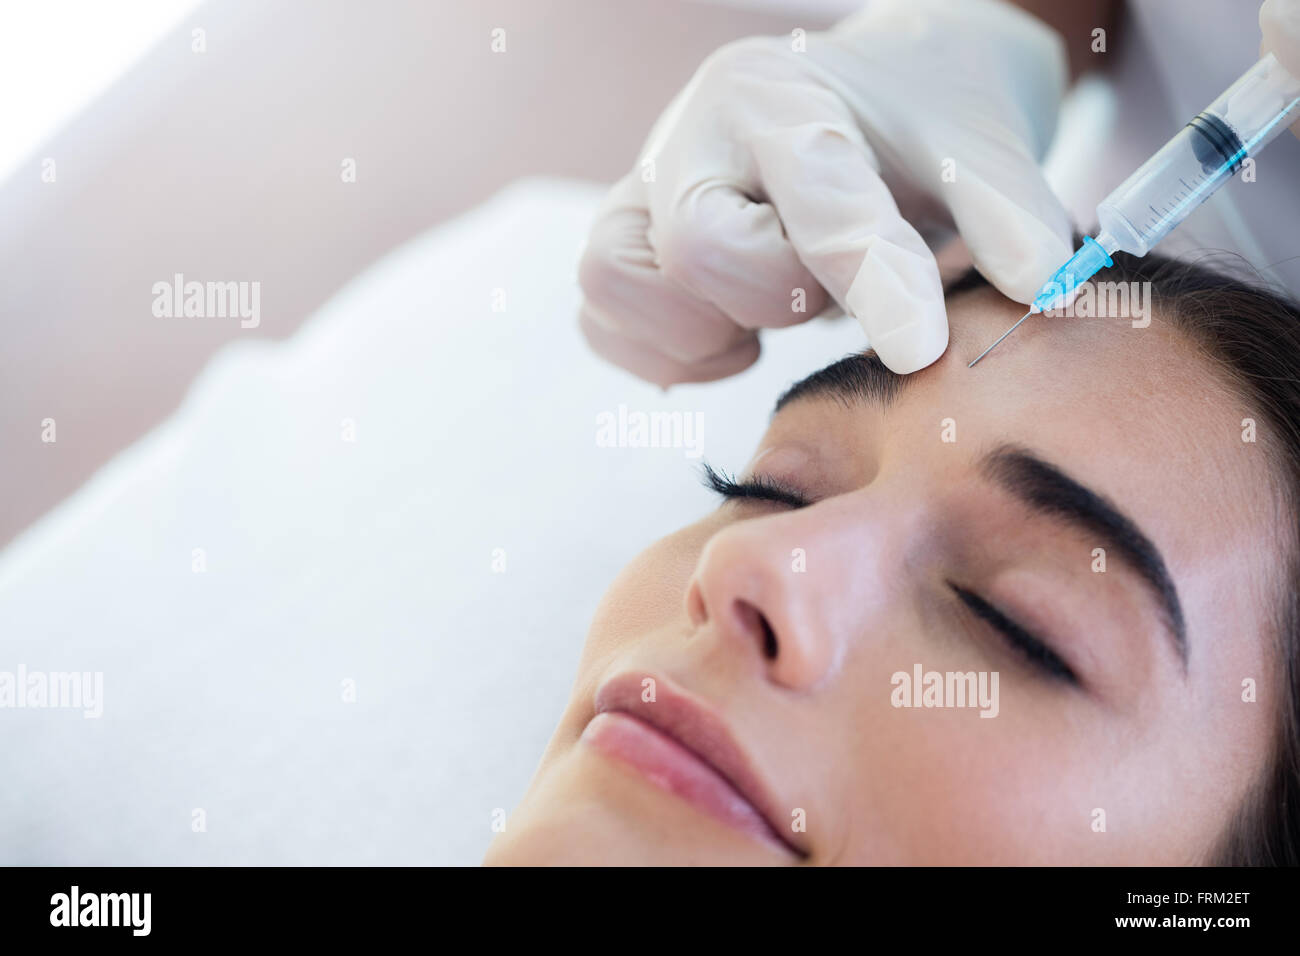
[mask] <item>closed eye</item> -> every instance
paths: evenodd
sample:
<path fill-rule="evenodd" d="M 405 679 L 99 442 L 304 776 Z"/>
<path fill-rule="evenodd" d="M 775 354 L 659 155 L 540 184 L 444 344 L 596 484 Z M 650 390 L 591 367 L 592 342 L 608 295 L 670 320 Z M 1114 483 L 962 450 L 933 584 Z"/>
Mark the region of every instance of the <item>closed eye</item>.
<path fill-rule="evenodd" d="M 793 508 L 804 508 L 813 503 L 800 492 L 768 478 L 759 476 L 739 481 L 705 463 L 703 467 L 703 481 L 705 486 L 729 500 L 740 499 L 753 499 L 771 501 L 787 505 Z"/>
<path fill-rule="evenodd" d="M 1064 661 L 1041 640 L 1033 635 L 981 597 L 949 581 L 948 585 L 962 602 L 979 618 L 994 627 L 1015 650 L 1030 661 L 1032 665 L 1050 677 L 1076 686 L 1080 684 L 1078 677 Z"/>

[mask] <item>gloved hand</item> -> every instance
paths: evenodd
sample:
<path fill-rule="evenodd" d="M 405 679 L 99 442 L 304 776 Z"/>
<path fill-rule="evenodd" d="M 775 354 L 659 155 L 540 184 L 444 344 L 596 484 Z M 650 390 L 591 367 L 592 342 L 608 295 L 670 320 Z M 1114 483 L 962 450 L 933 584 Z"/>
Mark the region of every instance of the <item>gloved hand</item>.
<path fill-rule="evenodd" d="M 1292 76 L 1300 78 L 1300 0 L 1265 0 L 1260 9 L 1259 19 L 1262 34 L 1261 57 L 1271 52 Z M 1300 120 L 1290 127 L 1295 136 L 1300 137 Z"/>
<path fill-rule="evenodd" d="M 579 322 L 589 342 L 601 355 L 659 385 L 721 378 L 749 366 L 758 356 L 757 328 L 794 325 L 815 315 L 833 300 L 858 319 L 883 362 L 897 373 L 911 372 L 934 362 L 947 347 L 948 329 L 939 270 L 918 228 L 955 225 L 981 272 L 1006 295 L 1025 303 L 1072 252 L 1069 217 L 1044 180 L 1038 163 L 1053 134 L 1068 74 L 1061 37 L 1033 17 L 999 0 L 877 0 L 829 32 L 809 34 L 802 52 L 797 37 L 750 38 L 724 46 L 708 58 L 654 126 L 635 169 L 613 187 L 591 232 L 579 271 L 585 299 Z"/>

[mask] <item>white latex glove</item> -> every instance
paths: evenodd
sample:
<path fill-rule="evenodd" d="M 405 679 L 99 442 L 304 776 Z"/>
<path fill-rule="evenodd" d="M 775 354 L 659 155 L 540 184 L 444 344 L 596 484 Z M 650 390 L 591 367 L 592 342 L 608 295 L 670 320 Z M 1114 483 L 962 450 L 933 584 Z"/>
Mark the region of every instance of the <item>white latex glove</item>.
<path fill-rule="evenodd" d="M 1260 9 L 1259 19 L 1262 34 L 1261 57 L 1271 52 L 1292 76 L 1300 78 L 1300 0 L 1265 0 Z M 1300 121 L 1292 125 L 1291 131 L 1300 138 Z"/>
<path fill-rule="evenodd" d="M 636 168 L 614 186 L 592 230 L 579 273 L 585 296 L 580 325 L 596 352 L 659 385 L 721 378 L 749 366 L 758 356 L 757 328 L 789 326 L 813 317 L 833 300 L 858 319 L 884 364 L 902 374 L 933 363 L 948 345 L 947 319 L 938 267 L 918 228 L 955 225 L 981 272 L 1006 295 L 1025 303 L 1072 252 L 1069 218 L 1044 179 L 1038 163 L 1051 138 L 1067 78 L 1064 44 L 1048 26 L 1001 0 L 877 0 L 830 31 L 806 36 L 806 52 L 797 51 L 798 37 L 752 38 L 729 44 L 709 57 L 655 125 Z"/>

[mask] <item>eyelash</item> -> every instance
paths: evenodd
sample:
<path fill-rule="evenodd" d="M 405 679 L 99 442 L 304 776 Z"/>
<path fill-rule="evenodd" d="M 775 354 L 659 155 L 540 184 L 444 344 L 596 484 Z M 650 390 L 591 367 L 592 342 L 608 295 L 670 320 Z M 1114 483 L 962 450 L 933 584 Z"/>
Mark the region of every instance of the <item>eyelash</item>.
<path fill-rule="evenodd" d="M 764 477 L 753 477 L 742 482 L 735 479 L 705 463 L 703 467 L 703 481 L 705 486 L 728 500 L 739 499 L 750 499 L 772 501 L 794 508 L 804 508 L 813 503 L 801 493 Z"/>
<path fill-rule="evenodd" d="M 973 614 L 999 631 L 1006 641 L 1035 667 L 1050 677 L 1074 685 L 1080 684 L 1077 676 L 1065 662 L 1043 642 L 1035 637 L 979 596 L 950 581 L 946 583 Z"/>
<path fill-rule="evenodd" d="M 1043 642 L 1034 636 L 978 595 L 949 581 L 948 585 L 969 611 L 999 632 L 1005 641 L 1036 668 L 1049 677 L 1077 686 L 1080 681 L 1067 664 Z M 773 501 L 794 508 L 807 507 L 811 502 L 801 493 L 761 476 L 739 481 L 705 463 L 702 468 L 704 485 L 728 500 L 745 499 Z"/>

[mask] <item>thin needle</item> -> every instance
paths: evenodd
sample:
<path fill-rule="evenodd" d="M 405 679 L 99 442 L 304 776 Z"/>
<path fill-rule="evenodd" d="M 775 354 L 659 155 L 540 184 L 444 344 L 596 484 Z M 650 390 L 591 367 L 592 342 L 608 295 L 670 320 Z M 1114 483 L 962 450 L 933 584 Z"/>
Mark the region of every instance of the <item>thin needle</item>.
<path fill-rule="evenodd" d="M 1032 310 L 1028 312 L 970 363 L 969 362 L 968 368 L 972 367 L 1008 336 L 1031 315 L 1035 314 Z"/>

